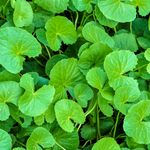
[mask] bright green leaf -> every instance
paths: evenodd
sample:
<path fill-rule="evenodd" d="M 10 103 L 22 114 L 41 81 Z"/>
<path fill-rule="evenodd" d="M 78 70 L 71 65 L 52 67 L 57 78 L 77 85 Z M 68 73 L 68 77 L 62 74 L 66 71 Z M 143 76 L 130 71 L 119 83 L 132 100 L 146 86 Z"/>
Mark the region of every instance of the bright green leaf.
<path fill-rule="evenodd" d="M 27 150 L 42 150 L 41 146 L 44 148 L 49 148 L 54 146 L 55 142 L 54 138 L 53 137 L 50 132 L 46 129 L 42 127 L 37 127 L 32 133 L 30 137 L 28 139 L 26 144 Z"/>
<path fill-rule="evenodd" d="M 32 9 L 30 5 L 27 1 L 23 0 L 17 0 L 15 3 L 14 13 L 13 16 L 13 20 L 16 27 L 19 27 L 28 26 L 32 23 L 33 17 L 33 13 Z"/>
<path fill-rule="evenodd" d="M 93 95 L 93 92 L 91 88 L 86 84 L 81 83 L 81 84 L 76 85 L 74 88 L 74 93 L 77 101 L 80 105 L 80 106 L 84 108 L 87 107 L 87 103 L 88 105 L 87 101 L 91 99 L 92 99 Z"/>
<path fill-rule="evenodd" d="M 137 100 L 139 98 L 140 94 L 140 93 L 139 89 L 132 86 L 124 86 L 119 88 L 115 91 L 114 102 L 115 106 L 119 111 L 125 115 L 126 115 L 128 111 L 133 104 L 133 102 Z"/>
<path fill-rule="evenodd" d="M 71 120 L 72 120 L 76 123 L 83 124 L 85 121 L 85 115 L 81 107 L 80 106 L 80 105 L 73 101 L 67 99 L 63 99 L 59 101 L 55 104 L 55 110 L 56 118 L 59 124 L 62 129 L 68 132 L 72 132 L 74 129 L 74 125 Z"/>
<path fill-rule="evenodd" d="M 150 48 L 150 40 L 146 38 L 142 37 L 138 37 L 137 40 L 139 45 L 144 49 Z"/>
<path fill-rule="evenodd" d="M 35 92 L 34 89 L 34 82 L 32 76 L 28 74 L 24 74 L 21 79 L 20 86 L 24 88 L 26 90 L 24 94 L 19 100 L 18 104 L 20 111 L 24 113 L 26 115 L 31 116 L 35 116 L 33 117 L 40 115 L 45 112 L 48 108 L 48 107 L 52 101 L 55 91 L 54 87 L 53 87 L 49 85 L 45 85 L 39 89 Z"/>
<path fill-rule="evenodd" d="M 150 48 L 146 49 L 146 51 L 144 53 L 145 58 L 149 61 L 150 61 Z"/>
<path fill-rule="evenodd" d="M 24 148 L 16 147 L 18 148 L 14 148 L 13 150 L 26 150 Z"/>
<path fill-rule="evenodd" d="M 98 23 L 91 21 L 93 22 L 88 22 L 83 28 L 82 32 L 83 36 L 86 40 L 91 42 L 94 43 L 103 43 L 108 44 L 109 47 L 113 47 L 114 46 L 114 42 L 112 38 L 108 35 L 102 27 L 102 25 L 101 27 Z"/>
<path fill-rule="evenodd" d="M 11 150 L 12 146 L 12 140 L 8 133 L 5 131 L 1 129 L 0 130 L 0 149 L 3 150 Z"/>
<path fill-rule="evenodd" d="M 136 17 L 136 8 L 135 10 L 134 6 L 127 4 L 119 0 L 120 1 L 116 0 L 102 0 L 104 1 L 98 0 L 98 6 L 101 11 L 104 15 L 105 16 L 109 19 L 119 22 L 129 22 L 133 21 Z"/>
<path fill-rule="evenodd" d="M 0 30 L 0 57 L 1 55 L 0 64 L 10 72 L 12 73 L 16 73 L 20 72 L 23 68 L 22 66 L 25 59 L 24 56 L 33 57 L 38 56 L 41 52 L 41 46 L 35 38 L 30 34 L 26 31 L 22 29 L 16 28 L 10 27 L 12 28 L 4 28 Z M 9 36 L 10 35 L 12 36 Z"/>
<path fill-rule="evenodd" d="M 150 115 L 150 100 L 143 100 L 138 103 L 134 105 L 129 109 L 128 113 L 125 117 L 123 127 L 125 132 L 128 136 L 133 138 L 135 142 L 139 143 L 140 144 L 149 144 L 150 138 L 150 131 L 149 133 L 150 128 L 149 121 L 146 121 L 144 118 Z"/>
<path fill-rule="evenodd" d="M 52 50 L 57 51 L 60 49 L 61 44 L 62 40 L 65 44 L 72 44 L 76 42 L 77 38 L 77 34 L 76 32 L 73 24 L 70 20 L 63 16 L 56 16 L 54 17 L 53 17 L 47 22 L 45 26 L 46 30 L 46 35 L 49 45 Z"/>
<path fill-rule="evenodd" d="M 116 141 L 112 138 L 110 137 L 106 138 L 103 138 L 94 144 L 94 145 L 92 149 L 93 150 L 120 150 L 120 148 Z"/>

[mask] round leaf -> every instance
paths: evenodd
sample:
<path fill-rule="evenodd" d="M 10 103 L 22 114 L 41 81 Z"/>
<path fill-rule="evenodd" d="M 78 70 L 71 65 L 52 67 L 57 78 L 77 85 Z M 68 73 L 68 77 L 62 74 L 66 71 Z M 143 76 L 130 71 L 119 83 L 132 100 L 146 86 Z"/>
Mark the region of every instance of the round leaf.
<path fill-rule="evenodd" d="M 69 0 L 62 0 L 64 1 L 60 0 L 34 0 L 35 3 L 39 6 L 48 11 L 52 11 L 54 13 L 60 13 L 67 9 L 67 7 L 69 4 L 68 5 Z"/>
<path fill-rule="evenodd" d="M 74 129 L 74 125 L 71 120 L 71 119 L 76 123 L 83 124 L 85 121 L 85 115 L 81 107 L 80 106 L 80 105 L 73 101 L 66 99 L 65 99 L 58 101 L 55 105 L 55 110 L 56 118 L 59 124 L 62 129 L 68 132 L 72 132 Z"/>
<path fill-rule="evenodd" d="M 136 17 L 136 8 L 135 10 L 134 6 L 127 4 L 119 0 L 120 1 L 116 0 L 106 0 L 104 1 L 98 0 L 98 6 L 101 11 L 104 15 L 105 16 L 109 19 L 119 22 L 129 22 L 133 21 Z"/>
<path fill-rule="evenodd" d="M 27 1 L 21 0 L 17 0 L 15 3 L 14 13 L 13 15 L 13 19 L 15 26 L 19 27 L 28 26 L 32 23 L 33 17 L 33 13 L 32 9 L 30 5 Z"/>
<path fill-rule="evenodd" d="M 10 114 L 9 109 L 7 103 L 12 103 L 16 105 L 18 104 L 18 101 L 19 99 L 22 95 L 24 91 L 19 85 L 19 83 L 12 81 L 7 81 L 5 82 L 0 82 L 0 92 L 1 90 L 0 95 L 0 120 L 3 120 L 1 121 L 8 119 L 8 118 Z"/>
<path fill-rule="evenodd" d="M 76 32 L 73 24 L 70 20 L 63 16 L 56 16 L 54 17 L 53 17 L 47 22 L 45 26 L 46 30 L 46 35 L 49 45 L 52 50 L 57 51 L 60 49 L 61 44 L 62 40 L 65 44 L 72 44 L 76 42 L 77 38 L 77 34 Z"/>
<path fill-rule="evenodd" d="M 91 42 L 94 43 L 104 43 L 108 44 L 108 46 L 112 47 L 114 46 L 114 42 L 113 40 L 105 31 L 98 23 L 91 21 L 93 22 L 88 22 L 83 28 L 82 32 L 83 36 L 86 40 Z"/>
<path fill-rule="evenodd" d="M 145 51 L 144 55 L 147 60 L 150 61 L 150 48 L 149 48 Z"/>
<path fill-rule="evenodd" d="M 12 146 L 12 140 L 8 133 L 5 131 L 1 129 L 0 130 L 0 149 L 3 150 L 11 150 Z"/>
<path fill-rule="evenodd" d="M 32 133 L 30 137 L 28 139 L 26 144 L 27 150 L 42 150 L 41 146 L 44 148 L 49 148 L 54 146 L 55 142 L 54 138 L 53 137 L 50 132 L 46 129 L 42 127 L 37 127 Z"/>
<path fill-rule="evenodd" d="M 18 104 L 20 111 L 24 113 L 25 115 L 32 116 L 38 116 L 45 112 L 48 108 L 48 107 L 52 101 L 55 91 L 54 87 L 53 87 L 49 85 L 45 85 L 39 89 L 35 92 L 34 91 L 34 82 L 32 76 L 28 74 L 24 74 L 21 79 L 20 86 L 24 88 L 26 90 L 24 94 L 19 100 Z"/>
<path fill-rule="evenodd" d="M 91 88 L 86 84 L 81 83 L 81 84 L 76 85 L 74 88 L 74 93 L 78 103 L 80 104 L 80 106 L 85 108 L 86 106 L 87 108 L 87 101 L 91 99 L 93 96 L 93 92 Z"/>
<path fill-rule="evenodd" d="M 116 141 L 112 138 L 108 137 L 109 138 L 104 138 L 95 143 L 92 149 L 93 150 L 120 150 L 120 148 Z"/>
<path fill-rule="evenodd" d="M 145 116 L 146 117 L 150 115 L 150 100 L 143 100 L 138 103 L 134 105 L 129 109 L 128 113 L 125 117 L 123 127 L 125 132 L 128 136 L 133 138 L 135 142 L 139 143 L 140 144 L 149 144 L 150 138 L 150 131 L 149 133 L 150 127 L 150 123 L 145 120 Z"/>
<path fill-rule="evenodd" d="M 115 107 L 122 113 L 125 115 L 126 115 L 129 109 L 133 104 L 132 102 L 136 101 L 139 97 L 140 96 L 140 92 L 139 89 L 132 86 L 124 86 L 119 88 L 118 88 L 115 93 L 114 100 Z M 130 103 L 127 103 L 128 102 Z"/>
<path fill-rule="evenodd" d="M 2 56 L 0 60 L 0 64 L 10 72 L 12 73 L 16 73 L 20 72 L 23 68 L 22 66 L 25 59 L 24 56 L 33 57 L 38 56 L 41 52 L 41 46 L 35 38 L 30 34 L 26 31 L 22 29 L 12 27 L 10 28 L 6 28 L 0 29 L 0 56 Z M 10 35 L 12 36 L 9 36 Z"/>

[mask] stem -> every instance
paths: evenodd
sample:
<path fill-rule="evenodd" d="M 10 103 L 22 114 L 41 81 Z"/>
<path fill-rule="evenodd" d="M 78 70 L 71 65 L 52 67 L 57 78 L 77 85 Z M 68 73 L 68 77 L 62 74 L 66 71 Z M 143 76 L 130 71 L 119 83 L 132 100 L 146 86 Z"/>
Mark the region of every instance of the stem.
<path fill-rule="evenodd" d="M 36 28 L 33 34 L 34 37 L 36 33 L 36 32 L 38 29 L 39 28 Z"/>
<path fill-rule="evenodd" d="M 132 20 L 130 23 L 130 31 L 132 35 Z"/>
<path fill-rule="evenodd" d="M 117 34 L 117 31 L 115 26 L 114 29 L 115 34 Z"/>
<path fill-rule="evenodd" d="M 94 105 L 90 111 L 86 113 L 85 112 L 85 117 L 89 115 L 95 108 L 97 104 L 97 100 Z"/>
<path fill-rule="evenodd" d="M 90 14 L 90 15 L 86 17 L 83 23 L 83 27 L 89 17 L 93 16 L 93 14 Z"/>
<path fill-rule="evenodd" d="M 76 18 L 75 23 L 75 30 L 77 28 L 78 16 L 78 12 L 76 10 L 76 16 L 77 14 Z"/>
<path fill-rule="evenodd" d="M 96 19 L 95 14 L 93 9 L 93 17 L 95 22 L 97 22 Z"/>
<path fill-rule="evenodd" d="M 47 60 L 48 62 L 48 60 L 41 52 L 41 56 Z"/>
<path fill-rule="evenodd" d="M 144 64 L 146 65 L 143 65 L 133 70 L 134 72 L 142 68 L 143 68 L 149 64 Z"/>
<path fill-rule="evenodd" d="M 77 132 L 79 132 L 79 130 L 82 124 L 81 123 L 77 129 Z"/>
<path fill-rule="evenodd" d="M 86 141 L 84 145 L 83 144 L 82 149 L 85 147 L 90 140 L 89 140 L 87 141 Z"/>
<path fill-rule="evenodd" d="M 101 140 L 101 135 L 99 125 L 99 115 L 98 104 L 97 106 L 97 128 L 98 133 L 97 136 L 98 134 L 97 142 L 100 138 Z"/>
<path fill-rule="evenodd" d="M 44 65 L 35 58 L 34 58 L 38 64 L 39 64 L 44 67 L 46 67 Z"/>
<path fill-rule="evenodd" d="M 26 148 L 26 145 L 25 145 L 19 141 L 17 139 L 16 141 L 17 143 Z"/>
<path fill-rule="evenodd" d="M 48 54 L 49 58 L 51 58 L 50 52 L 49 51 L 46 45 L 44 44 L 46 50 Z"/>
<path fill-rule="evenodd" d="M 116 131 L 118 123 L 120 112 L 119 110 L 117 116 L 117 117 L 115 125 L 113 135 L 114 140 L 115 139 Z"/>
<path fill-rule="evenodd" d="M 3 9 L 3 17 L 5 17 L 6 8 L 10 0 L 8 0 L 5 5 Z"/>
<path fill-rule="evenodd" d="M 85 10 L 81 21 L 80 27 L 81 26 L 83 26 L 83 21 L 85 17 L 86 13 L 86 12 Z"/>
<path fill-rule="evenodd" d="M 64 150 L 67 150 L 64 148 L 55 141 L 55 144 L 59 147 Z"/>

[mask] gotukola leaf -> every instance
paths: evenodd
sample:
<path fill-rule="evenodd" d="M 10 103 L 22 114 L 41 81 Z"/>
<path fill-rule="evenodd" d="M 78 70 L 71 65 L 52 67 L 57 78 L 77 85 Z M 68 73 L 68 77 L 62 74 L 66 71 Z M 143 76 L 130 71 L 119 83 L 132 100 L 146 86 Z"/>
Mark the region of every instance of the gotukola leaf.
<path fill-rule="evenodd" d="M 88 22 L 83 28 L 82 32 L 83 36 L 86 40 L 91 42 L 94 43 L 101 43 L 108 44 L 109 47 L 113 47 L 114 46 L 114 42 L 112 38 L 112 37 L 109 36 L 102 27 L 103 26 L 99 26 L 101 25 L 95 22 L 91 21 L 92 22 Z"/>
<path fill-rule="evenodd" d="M 25 59 L 24 56 L 33 57 L 38 56 L 41 52 L 42 49 L 41 46 L 35 38 L 30 34 L 26 31 L 22 29 L 12 27 L 10 28 L 6 28 L 0 29 L 0 56 L 1 56 L 0 60 L 0 64 L 10 72 L 12 73 L 16 73 L 20 72 L 23 68 L 22 66 Z M 31 41 L 33 42 L 28 42 Z M 10 35 L 12 36 L 9 36 Z"/>
<path fill-rule="evenodd" d="M 145 58 L 149 61 L 150 61 L 150 48 L 146 49 L 146 51 L 144 53 Z"/>
<path fill-rule="evenodd" d="M 22 95 L 24 91 L 19 85 L 20 84 L 14 81 L 6 81 L 4 82 L 0 82 L 0 92 L 1 90 L 0 95 L 0 120 L 3 120 L 1 121 L 8 119 L 9 115 L 10 115 L 9 108 L 7 104 L 10 103 L 12 103 L 16 105 L 18 104 L 18 101 Z"/>
<path fill-rule="evenodd" d="M 88 105 L 87 101 L 91 99 L 92 99 L 93 95 L 94 95 L 92 90 L 87 84 L 81 83 L 82 84 L 77 84 L 74 88 L 74 93 L 77 101 L 80 105 L 80 106 L 84 108 L 87 107 L 87 103 Z"/>
<path fill-rule="evenodd" d="M 137 39 L 138 43 L 143 49 L 147 49 L 150 48 L 150 40 L 144 37 L 138 37 Z"/>
<path fill-rule="evenodd" d="M 49 148 L 54 146 L 55 142 L 55 141 L 51 133 L 46 129 L 42 127 L 37 127 L 32 133 L 30 137 L 28 139 L 26 144 L 27 150 L 42 150 L 41 146 L 44 148 Z"/>
<path fill-rule="evenodd" d="M 120 148 L 116 141 L 112 138 L 110 137 L 106 138 L 103 138 L 97 142 L 96 142 L 92 148 L 92 150 L 120 150 Z"/>
<path fill-rule="evenodd" d="M 11 150 L 12 146 L 12 140 L 8 133 L 5 131 L 1 129 L 0 130 L 0 149 L 3 150 Z"/>
<path fill-rule="evenodd" d="M 114 102 L 115 106 L 119 111 L 125 115 L 129 112 L 128 111 L 133 104 L 134 101 L 138 100 L 139 96 L 140 96 L 140 92 L 138 88 L 131 86 L 125 86 L 118 88 L 115 92 L 114 98 Z"/>
<path fill-rule="evenodd" d="M 49 45 L 52 50 L 57 51 L 60 49 L 61 44 L 62 40 L 65 44 L 72 44 L 76 42 L 77 38 L 77 34 L 76 32 L 73 24 L 70 20 L 63 16 L 55 16 L 48 20 L 45 26 L 46 30 L 46 35 Z"/>
<path fill-rule="evenodd" d="M 59 124 L 62 129 L 68 132 L 72 132 L 74 129 L 74 125 L 72 121 L 72 120 L 76 123 L 83 124 L 85 121 L 85 115 L 80 105 L 73 101 L 66 99 L 61 99 L 63 100 L 59 100 L 55 105 L 55 109 L 54 107 L 55 110 L 56 118 Z"/>
<path fill-rule="evenodd" d="M 24 74 L 21 79 L 20 84 L 21 88 L 22 87 L 26 90 L 24 94 L 19 100 L 18 104 L 20 111 L 24 113 L 25 115 L 32 116 L 38 116 L 45 112 L 48 108 L 48 107 L 52 102 L 52 101 L 55 91 L 54 87 L 50 85 L 45 85 L 39 89 L 35 92 L 34 89 L 34 82 L 32 76 L 28 74 Z"/>
<path fill-rule="evenodd" d="M 129 22 L 133 21 L 136 17 L 136 10 L 133 5 L 127 4 L 125 3 L 119 0 L 120 1 L 116 0 L 102 0 L 104 1 L 98 0 L 98 6 L 101 11 L 104 15 L 105 16 L 109 19 L 119 22 Z"/>
<path fill-rule="evenodd" d="M 35 3 L 39 6 L 48 11 L 52 11 L 54 13 L 60 13 L 67 9 L 67 7 L 69 4 L 68 5 L 69 0 L 62 0 L 64 1 L 60 0 L 34 0 Z"/>
<path fill-rule="evenodd" d="M 32 23 L 33 17 L 33 13 L 32 9 L 30 5 L 27 1 L 23 0 L 17 0 L 15 3 L 14 9 L 13 20 L 16 27 L 19 27 L 28 26 Z"/>
<path fill-rule="evenodd" d="M 134 105 L 129 109 L 128 113 L 125 117 L 123 127 L 125 132 L 128 136 L 133 138 L 135 142 L 139 143 L 140 144 L 148 144 L 150 139 L 150 134 L 149 129 L 150 131 L 149 121 L 146 121 L 145 118 L 146 117 L 150 115 L 149 108 L 150 110 L 150 100 L 141 100 L 141 101 Z"/>

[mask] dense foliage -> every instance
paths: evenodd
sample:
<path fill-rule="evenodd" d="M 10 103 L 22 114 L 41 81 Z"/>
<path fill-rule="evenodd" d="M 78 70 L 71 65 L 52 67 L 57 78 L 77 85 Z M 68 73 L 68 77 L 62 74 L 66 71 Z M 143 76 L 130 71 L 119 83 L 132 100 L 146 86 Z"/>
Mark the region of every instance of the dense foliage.
<path fill-rule="evenodd" d="M 149 17 L 150 9 L 150 0 L 0 0 L 0 150 L 104 150 L 150 150 L 150 90 L 149 86 L 150 76 L 150 21 Z"/>

